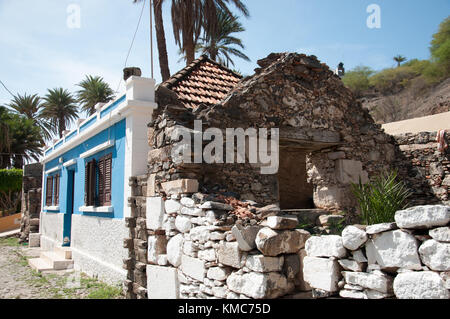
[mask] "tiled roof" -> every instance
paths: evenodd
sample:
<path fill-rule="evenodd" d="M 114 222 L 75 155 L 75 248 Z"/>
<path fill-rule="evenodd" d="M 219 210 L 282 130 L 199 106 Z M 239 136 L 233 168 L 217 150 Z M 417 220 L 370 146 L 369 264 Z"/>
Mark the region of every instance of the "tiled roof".
<path fill-rule="evenodd" d="M 211 106 L 218 103 L 235 87 L 242 77 L 234 72 L 202 55 L 189 65 L 172 76 L 166 81 L 161 84 L 163 86 L 175 92 L 182 103 L 189 108 L 195 109 L 201 104 L 205 104 Z"/>

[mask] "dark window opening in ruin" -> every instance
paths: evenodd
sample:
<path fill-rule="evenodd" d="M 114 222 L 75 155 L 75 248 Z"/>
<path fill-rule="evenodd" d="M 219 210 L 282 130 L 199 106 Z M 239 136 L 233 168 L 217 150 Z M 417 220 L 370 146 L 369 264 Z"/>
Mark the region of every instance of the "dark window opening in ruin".
<path fill-rule="evenodd" d="M 280 208 L 283 210 L 296 209 L 308 209 L 315 208 L 313 200 L 313 185 L 307 182 L 306 161 L 306 157 L 308 151 L 300 148 L 286 147 L 281 147 L 279 161 L 278 184 Z"/>

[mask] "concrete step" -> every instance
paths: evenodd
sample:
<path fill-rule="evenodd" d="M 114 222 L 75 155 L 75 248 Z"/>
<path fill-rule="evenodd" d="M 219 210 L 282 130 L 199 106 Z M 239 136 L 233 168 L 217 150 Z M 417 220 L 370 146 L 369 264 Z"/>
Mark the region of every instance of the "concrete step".
<path fill-rule="evenodd" d="M 42 252 L 40 256 L 40 258 L 45 260 L 47 262 L 52 265 L 52 270 L 57 270 L 72 269 L 74 264 L 73 260 L 69 260 L 61 257 L 60 254 L 53 252 Z"/>
<path fill-rule="evenodd" d="M 31 258 L 33 259 L 28 259 L 28 263 L 31 268 L 39 272 L 51 270 L 53 270 L 53 268 L 52 264 L 45 260 L 41 258 Z"/>
<path fill-rule="evenodd" d="M 54 252 L 58 254 L 62 258 L 67 259 L 71 259 L 72 257 L 72 252 L 70 248 L 71 247 L 56 247 L 54 250 Z"/>

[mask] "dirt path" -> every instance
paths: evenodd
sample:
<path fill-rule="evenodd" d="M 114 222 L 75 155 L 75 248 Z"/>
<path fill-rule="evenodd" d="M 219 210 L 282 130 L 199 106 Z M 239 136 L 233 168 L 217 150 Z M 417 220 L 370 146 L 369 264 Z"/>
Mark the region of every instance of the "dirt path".
<path fill-rule="evenodd" d="M 123 299 L 120 287 L 113 287 L 73 270 L 69 271 L 47 272 L 41 274 L 36 272 L 29 267 L 27 259 L 36 256 L 37 251 L 33 251 L 23 246 L 20 246 L 16 238 L 9 238 L 5 239 L 0 239 L 0 299 L 82 299 L 86 298 L 101 299 Z"/>

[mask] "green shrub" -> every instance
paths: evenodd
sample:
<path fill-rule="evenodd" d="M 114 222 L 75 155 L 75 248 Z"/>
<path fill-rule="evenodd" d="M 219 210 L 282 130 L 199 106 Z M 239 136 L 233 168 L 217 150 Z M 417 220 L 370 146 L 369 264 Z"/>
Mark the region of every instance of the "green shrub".
<path fill-rule="evenodd" d="M 397 181 L 397 171 L 393 171 L 377 177 L 374 180 L 367 184 L 362 184 L 360 179 L 359 184 L 351 184 L 352 190 L 357 199 L 363 222 L 368 225 L 383 223 L 394 222 L 395 212 L 407 207 L 407 199 L 411 196 L 411 192 L 406 187 L 402 181 Z"/>
<path fill-rule="evenodd" d="M 364 66 L 359 66 L 348 72 L 342 78 L 343 83 L 354 93 L 359 96 L 365 91 L 369 88 L 369 77 L 375 72 L 371 68 Z"/>
<path fill-rule="evenodd" d="M 369 84 L 373 87 L 379 91 L 383 93 L 393 93 L 404 88 L 408 85 L 410 80 L 416 77 L 421 74 L 416 71 L 410 66 L 405 65 L 395 68 L 385 69 L 377 73 L 369 78 Z"/>
<path fill-rule="evenodd" d="M 10 212 L 14 213 L 18 211 L 20 204 L 21 197 L 22 179 L 23 172 L 19 169 L 0 169 L 0 211 L 4 211 L 4 215 L 8 215 Z"/>

